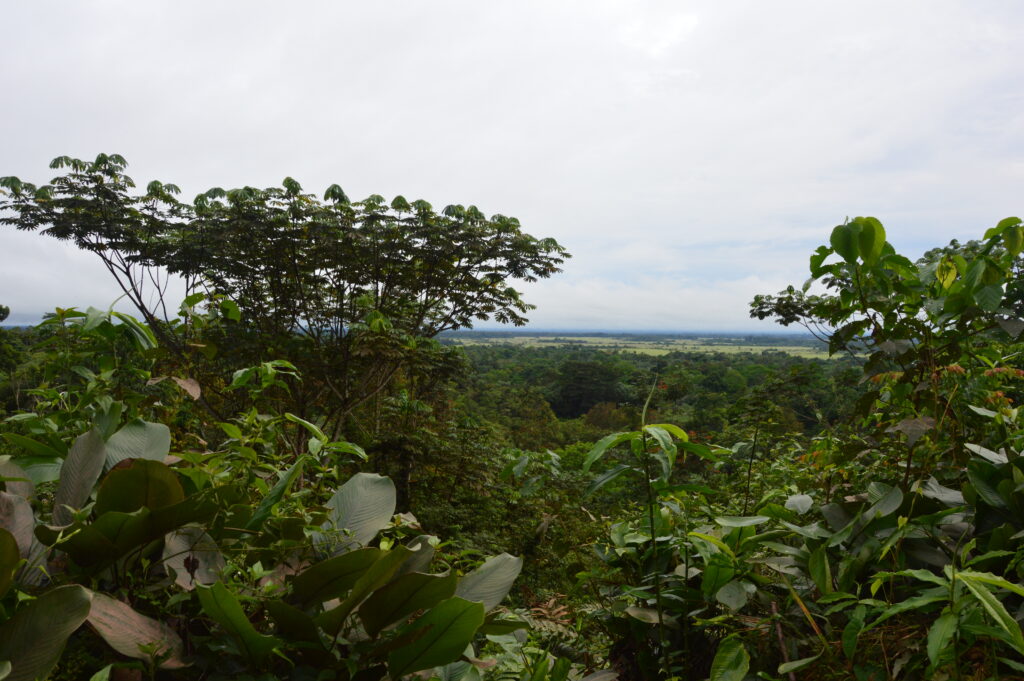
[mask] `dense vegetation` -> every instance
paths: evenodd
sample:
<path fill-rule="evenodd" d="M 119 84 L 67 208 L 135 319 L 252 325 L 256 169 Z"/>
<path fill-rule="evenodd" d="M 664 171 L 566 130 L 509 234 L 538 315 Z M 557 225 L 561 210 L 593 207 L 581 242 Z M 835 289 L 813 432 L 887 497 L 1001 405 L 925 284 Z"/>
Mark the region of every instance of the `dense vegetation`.
<path fill-rule="evenodd" d="M 870 679 L 1013 678 L 1024 673 L 1024 470 L 1019 416 L 1024 230 L 1019 219 L 1005 219 L 978 241 L 936 249 L 914 262 L 894 252 L 878 220 L 861 217 L 840 226 L 812 257 L 808 286 L 756 298 L 751 315 L 805 326 L 829 342 L 833 360 L 804 359 L 782 352 L 641 354 L 584 347 L 445 346 L 434 337 L 484 316 L 521 324 L 529 307 L 509 281 L 552 275 L 567 255 L 557 243 L 524 235 L 515 220 L 453 205 L 438 214 L 425 202 L 350 201 L 335 185 L 321 201 L 287 179 L 282 189 L 211 190 L 188 204 L 177 202 L 172 185 L 152 183 L 138 196 L 119 156 L 102 156 L 92 163 L 58 158 L 63 175 L 43 187 L 4 177 L 0 222 L 74 241 L 101 256 L 140 313 L 60 308 L 34 329 L 0 329 L 0 678 L 370 679 L 411 676 L 448 680 L 497 679 Z M 187 279 L 190 295 L 173 314 L 163 296 L 169 271 Z"/>

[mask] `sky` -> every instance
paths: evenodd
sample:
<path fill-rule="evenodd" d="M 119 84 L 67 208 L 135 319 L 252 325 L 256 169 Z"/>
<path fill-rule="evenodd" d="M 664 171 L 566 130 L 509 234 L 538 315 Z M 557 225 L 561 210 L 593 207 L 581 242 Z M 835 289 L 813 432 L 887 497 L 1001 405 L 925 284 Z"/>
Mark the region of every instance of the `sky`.
<path fill-rule="evenodd" d="M 353 199 L 378 194 L 478 206 L 484 212 L 516 216 L 534 237 L 554 237 L 574 255 L 559 276 L 519 287 L 537 308 L 530 315 L 532 329 L 774 332 L 781 327 L 747 318 L 750 299 L 806 280 L 808 256 L 846 216 L 873 215 L 884 223 L 893 246 L 910 257 L 951 240 L 976 238 L 1002 218 L 1024 212 L 1024 4 L 1017 2 L 834 2 L 538 1 L 324 2 L 82 0 L 75 3 L 24 2 L 0 1 L 0 173 L 39 183 L 52 179 L 48 161 L 61 154 L 90 159 L 100 152 L 122 154 L 139 186 L 153 179 L 177 183 L 187 198 L 214 186 L 272 186 L 291 175 L 313 192 L 338 182 Z M 0 228 L 0 302 L 13 308 L 9 322 L 28 323 L 55 307 L 109 307 L 119 293 L 96 257 L 37 234 Z"/>

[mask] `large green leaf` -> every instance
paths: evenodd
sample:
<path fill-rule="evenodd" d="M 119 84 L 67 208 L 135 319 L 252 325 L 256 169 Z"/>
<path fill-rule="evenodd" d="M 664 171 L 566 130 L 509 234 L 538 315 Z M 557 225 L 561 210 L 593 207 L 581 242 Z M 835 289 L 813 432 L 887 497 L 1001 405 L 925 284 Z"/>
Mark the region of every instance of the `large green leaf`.
<path fill-rule="evenodd" d="M 17 542 L 11 533 L 4 529 L 0 528 L 0 598 L 4 597 L 14 580 L 14 576 L 22 559 Z"/>
<path fill-rule="evenodd" d="M 396 504 L 396 491 L 393 482 L 388 478 L 376 474 L 366 473 L 358 473 L 345 483 L 331 498 L 326 504 L 330 511 L 330 521 L 324 528 L 343 531 L 343 535 L 333 545 L 332 553 L 338 553 L 355 549 L 366 545 L 376 536 L 378 532 L 389 524 L 394 513 Z M 321 536 L 318 543 L 331 542 L 328 538 Z"/>
<path fill-rule="evenodd" d="M 0 477 L 5 478 L 4 485 L 7 492 L 26 498 L 31 498 L 34 492 L 34 486 L 33 482 L 26 471 L 11 461 L 0 461 Z"/>
<path fill-rule="evenodd" d="M 106 446 L 106 468 L 111 469 L 121 461 L 127 459 L 144 459 L 156 461 L 163 461 L 170 451 L 171 437 L 169 428 L 163 424 L 147 422 L 137 418 L 123 427 L 108 439 Z"/>
<path fill-rule="evenodd" d="M 862 259 L 866 265 L 873 265 L 881 255 L 886 241 L 885 231 L 880 221 L 872 217 L 865 217 L 854 220 L 860 227 L 858 238 L 858 249 Z"/>
<path fill-rule="evenodd" d="M 884 517 L 889 515 L 899 509 L 903 501 L 903 492 L 897 487 L 875 482 L 869 485 L 869 500 L 873 501 L 872 505 L 863 516 L 869 521 L 873 520 L 878 517 Z"/>
<path fill-rule="evenodd" d="M 441 601 L 454 595 L 458 579 L 454 572 L 444 576 L 419 573 L 410 573 L 401 576 L 370 595 L 359 608 L 358 612 L 366 630 L 371 636 L 375 636 L 384 628 L 419 610 L 430 608 Z"/>
<path fill-rule="evenodd" d="M 157 461 L 136 458 L 127 468 L 120 468 L 109 473 L 100 486 L 94 510 L 98 515 L 112 511 L 130 513 L 142 508 L 153 510 L 179 503 L 184 500 L 184 492 L 176 474 L 165 465 Z"/>
<path fill-rule="evenodd" d="M 164 623 L 142 615 L 126 604 L 100 593 L 93 593 L 91 607 L 87 619 L 94 629 L 110 646 L 123 655 L 142 660 L 159 662 L 159 667 L 167 669 L 178 669 L 186 666 L 183 641 L 171 627 Z"/>
<path fill-rule="evenodd" d="M 390 653 L 388 659 L 388 671 L 391 678 L 396 679 L 411 673 L 453 662 L 459 658 L 484 620 L 484 607 L 481 603 L 468 601 L 458 597 L 453 597 L 438 604 L 403 630 L 403 634 L 415 632 L 426 629 L 426 633 L 408 644 Z"/>
<path fill-rule="evenodd" d="M 330 558 L 313 565 L 291 579 L 292 598 L 303 607 L 307 607 L 340 597 L 348 592 L 358 580 L 379 558 L 382 552 L 376 548 L 365 548 Z"/>
<path fill-rule="evenodd" d="M 470 601 L 478 601 L 484 604 L 485 611 L 489 611 L 495 607 L 504 599 L 521 570 L 523 563 L 522 558 L 512 556 L 506 553 L 489 558 L 479 567 L 462 578 L 456 590 L 456 595 Z"/>
<path fill-rule="evenodd" d="M 91 598 L 91 593 L 79 585 L 69 585 L 50 589 L 36 599 L 25 604 L 0 629 L 0 659 L 11 662 L 11 673 L 6 677 L 7 681 L 33 681 L 46 678 L 57 662 L 68 638 L 85 620 L 89 613 Z"/>
<path fill-rule="evenodd" d="M 808 561 L 808 570 L 812 579 L 822 595 L 826 595 L 834 591 L 830 564 L 826 548 L 823 544 L 809 554 Z"/>
<path fill-rule="evenodd" d="M 435 538 L 430 535 L 419 535 L 405 545 L 412 552 L 400 568 L 397 574 L 405 574 L 415 572 L 427 572 L 435 553 L 435 549 L 431 543 Z"/>
<path fill-rule="evenodd" d="M 750 657 L 737 635 L 731 635 L 721 641 L 712 664 L 710 677 L 709 681 L 743 681 L 749 668 Z"/>
<path fill-rule="evenodd" d="M 830 243 L 834 251 L 842 257 L 846 262 L 851 264 L 855 263 L 860 252 L 856 230 L 850 225 L 839 225 L 834 228 L 830 238 Z"/>
<path fill-rule="evenodd" d="M 88 499 L 103 469 L 106 453 L 103 439 L 98 430 L 94 428 L 78 437 L 72 445 L 61 469 L 60 477 L 53 504 L 53 522 L 58 525 L 70 524 L 73 516 L 71 509 L 80 509 Z"/>
<path fill-rule="evenodd" d="M 0 527 L 8 531 L 16 541 L 22 557 L 27 557 L 34 543 L 34 531 L 36 524 L 35 517 L 29 502 L 23 497 L 6 492 L 0 492 Z"/>
<path fill-rule="evenodd" d="M 245 655 L 258 664 L 264 660 L 281 642 L 276 638 L 258 633 L 245 614 L 236 596 L 220 581 L 210 586 L 198 586 L 197 591 L 204 612 L 237 639 Z"/>
<path fill-rule="evenodd" d="M 317 620 L 321 627 L 330 634 L 334 635 L 340 630 L 346 620 L 356 607 L 375 591 L 390 582 L 409 555 L 409 549 L 400 546 L 382 554 L 379 559 L 361 575 L 340 605 L 322 614 Z"/>

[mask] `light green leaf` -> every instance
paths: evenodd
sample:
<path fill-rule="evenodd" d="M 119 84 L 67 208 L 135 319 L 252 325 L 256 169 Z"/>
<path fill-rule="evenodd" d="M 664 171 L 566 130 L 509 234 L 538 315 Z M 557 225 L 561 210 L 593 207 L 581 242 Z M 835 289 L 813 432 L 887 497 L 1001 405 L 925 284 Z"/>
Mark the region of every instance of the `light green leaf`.
<path fill-rule="evenodd" d="M 68 525 L 73 519 L 72 509 L 80 509 L 88 499 L 103 469 L 106 454 L 104 442 L 98 430 L 94 428 L 77 438 L 70 448 L 60 474 L 58 486 L 54 498 L 53 523 L 57 525 Z"/>
<path fill-rule="evenodd" d="M 933 624 L 929 630 L 927 641 L 927 652 L 930 662 L 934 666 L 938 663 L 940 655 L 947 647 L 956 631 L 958 623 L 958 617 L 955 613 L 949 612 L 944 612 Z"/>
<path fill-rule="evenodd" d="M 885 231 L 880 221 L 872 217 L 863 217 L 855 220 L 860 226 L 860 231 L 858 237 L 860 255 L 866 265 L 874 265 L 882 253 L 886 239 Z"/>
<path fill-rule="evenodd" d="M 821 657 L 822 653 L 820 651 L 817 655 L 781 664 L 778 666 L 777 673 L 781 675 L 784 674 L 788 674 L 806 668 Z"/>
<path fill-rule="evenodd" d="M 731 580 L 719 589 L 715 595 L 716 600 L 726 606 L 732 611 L 736 611 L 745 606 L 748 600 L 748 594 L 742 583 L 736 580 Z"/>
<path fill-rule="evenodd" d="M 333 525 L 334 529 L 346 531 L 346 535 L 340 538 L 332 553 L 339 553 L 355 549 L 366 545 L 376 536 L 378 532 L 389 524 L 394 513 L 396 504 L 396 491 L 393 482 L 388 478 L 373 473 L 358 473 L 345 483 L 331 498 L 326 505 L 330 510 L 330 523 L 325 525 L 325 529 Z M 320 537 L 319 543 L 325 543 L 326 538 Z"/>
<path fill-rule="evenodd" d="M 734 634 L 721 641 L 712 664 L 709 681 L 743 681 L 749 669 L 750 657 L 740 639 Z"/>
<path fill-rule="evenodd" d="M 171 437 L 169 428 L 165 424 L 147 422 L 137 418 L 123 427 L 108 439 L 106 446 L 106 468 L 111 469 L 121 461 L 127 459 L 144 459 L 156 461 L 163 461 L 170 451 Z"/>
<path fill-rule="evenodd" d="M 480 566 L 462 578 L 456 590 L 456 595 L 470 601 L 479 601 L 483 603 L 485 611 L 489 611 L 496 607 L 507 595 L 514 581 L 518 576 L 522 568 L 523 562 L 522 558 L 512 556 L 506 553 L 489 558 Z"/>

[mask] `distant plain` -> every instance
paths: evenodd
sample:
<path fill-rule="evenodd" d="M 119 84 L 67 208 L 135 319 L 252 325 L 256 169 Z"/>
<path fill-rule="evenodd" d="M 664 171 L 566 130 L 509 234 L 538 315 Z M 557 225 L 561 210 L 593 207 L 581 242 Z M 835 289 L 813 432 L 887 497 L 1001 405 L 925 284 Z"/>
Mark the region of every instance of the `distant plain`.
<path fill-rule="evenodd" d="M 676 352 L 716 352 L 732 354 L 741 353 L 784 352 L 801 358 L 828 359 L 827 347 L 812 337 L 799 335 L 687 334 L 632 334 L 569 332 L 514 332 L 458 331 L 442 334 L 439 339 L 446 344 L 473 346 L 494 346 L 509 345 L 521 347 L 560 347 L 575 346 L 612 352 L 632 352 L 656 356 L 661 356 Z"/>

